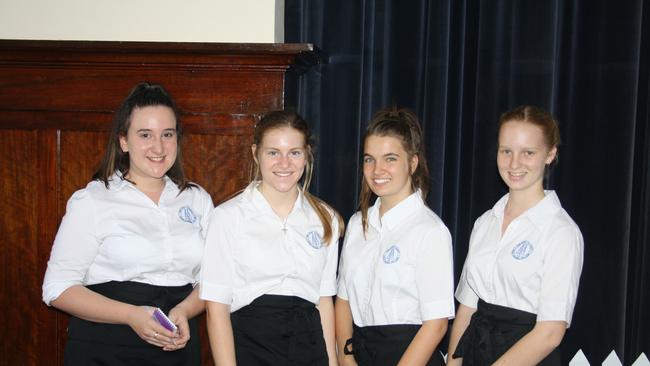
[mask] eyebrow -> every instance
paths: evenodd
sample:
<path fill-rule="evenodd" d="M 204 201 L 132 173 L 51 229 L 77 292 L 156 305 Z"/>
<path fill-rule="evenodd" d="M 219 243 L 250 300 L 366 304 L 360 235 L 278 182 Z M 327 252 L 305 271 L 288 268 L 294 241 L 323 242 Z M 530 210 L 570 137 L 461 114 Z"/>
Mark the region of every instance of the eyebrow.
<path fill-rule="evenodd" d="M 382 156 L 382 157 L 386 157 L 393 156 L 397 157 L 401 156 L 397 153 L 396 153 L 391 152 L 383 155 Z M 364 153 L 364 157 L 366 156 L 370 157 L 374 157 L 374 156 L 368 153 Z"/>
<path fill-rule="evenodd" d="M 302 150 L 306 150 L 306 148 L 304 147 L 293 147 L 288 149 L 289 151 Z M 280 148 L 274 147 L 263 147 L 262 150 L 281 150 Z"/>
<path fill-rule="evenodd" d="M 142 129 L 138 129 L 137 132 L 148 132 L 152 131 L 152 129 L 144 128 Z M 166 128 L 168 129 L 164 129 L 163 131 L 176 131 L 176 128 Z"/>
<path fill-rule="evenodd" d="M 535 147 L 529 146 L 531 147 L 523 147 L 518 150 L 539 150 L 543 148 L 541 147 Z M 513 148 L 507 145 L 498 145 L 498 147 L 496 148 L 501 149 L 505 148 L 509 149 L 513 149 Z"/>

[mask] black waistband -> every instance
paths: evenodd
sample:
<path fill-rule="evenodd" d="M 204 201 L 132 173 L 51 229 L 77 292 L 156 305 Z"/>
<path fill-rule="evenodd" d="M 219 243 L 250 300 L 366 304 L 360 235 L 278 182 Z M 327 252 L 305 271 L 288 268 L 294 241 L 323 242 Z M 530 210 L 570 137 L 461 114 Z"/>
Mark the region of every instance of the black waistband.
<path fill-rule="evenodd" d="M 343 352 L 346 354 L 353 354 L 355 359 L 360 366 L 371 365 L 396 365 L 420 329 L 422 325 L 412 324 L 392 324 L 390 325 L 369 326 L 359 327 L 353 324 L 353 335 L 351 339 L 347 340 Z M 440 353 L 436 350 L 426 364 L 427 366 L 432 365 L 444 365 L 444 361 Z"/>
<path fill-rule="evenodd" d="M 290 308 L 297 308 L 312 309 L 316 307 L 313 303 L 302 298 L 297 296 L 271 295 L 262 295 L 256 299 L 251 303 L 239 310 L 244 309 L 248 307 L 262 307 L 283 309 Z"/>
<path fill-rule="evenodd" d="M 489 321 L 505 325 L 524 326 L 535 325 L 537 316 L 536 314 L 516 309 L 495 304 L 491 304 L 479 299 L 477 310 L 478 316 L 483 317 Z"/>
<path fill-rule="evenodd" d="M 191 284 L 180 286 L 158 286 L 138 282 L 130 281 L 121 282 L 117 281 L 111 281 L 109 282 L 87 286 L 87 288 L 102 295 L 115 300 L 139 306 L 147 306 L 158 307 L 167 312 L 173 307 L 187 297 L 193 289 Z"/>
<path fill-rule="evenodd" d="M 231 318 L 233 329 L 236 333 L 240 332 L 248 334 L 267 335 L 281 335 L 285 336 L 312 333 L 317 332 L 322 338 L 322 331 L 319 313 L 314 304 L 304 299 L 293 296 L 271 295 L 263 295 L 255 300 L 250 304 L 232 313 Z"/>
<path fill-rule="evenodd" d="M 105 283 L 86 286 L 88 289 L 114 300 L 138 306 L 146 306 L 159 307 L 166 313 L 188 296 L 193 289 L 191 285 L 179 286 L 158 286 L 129 281 L 125 282 L 112 281 Z M 96 342 L 125 345 L 144 346 L 149 345 L 139 338 L 128 325 L 99 323 L 84 320 L 73 316 L 70 320 L 68 328 L 68 338 Z M 195 319 L 190 323 L 196 323 Z"/>
<path fill-rule="evenodd" d="M 526 334 L 532 330 L 536 323 L 536 314 L 516 309 L 488 303 L 479 299 L 477 311 L 472 316 L 470 323 L 461 338 L 452 357 L 456 358 L 463 357 L 463 365 L 487 365 L 493 363 L 515 343 Z M 549 357 L 559 359 L 559 353 L 556 349 Z"/>

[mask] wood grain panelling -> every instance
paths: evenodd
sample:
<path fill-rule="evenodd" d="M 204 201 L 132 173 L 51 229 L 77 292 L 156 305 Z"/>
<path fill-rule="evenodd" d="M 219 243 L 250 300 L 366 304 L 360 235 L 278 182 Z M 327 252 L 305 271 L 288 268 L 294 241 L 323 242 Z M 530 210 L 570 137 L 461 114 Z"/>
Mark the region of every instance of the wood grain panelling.
<path fill-rule="evenodd" d="M 246 135 L 242 136 L 208 135 L 191 135 L 184 141 L 183 156 L 186 175 L 210 192 L 215 204 L 220 202 L 229 197 L 234 193 L 242 189 L 242 182 L 246 182 L 248 178 L 248 168 L 251 157 L 250 149 L 252 137 Z"/>
<path fill-rule="evenodd" d="M 3 244 L 0 252 L 2 276 L 0 291 L 2 298 L 2 319 L 3 325 L 0 329 L 0 335 L 5 341 L 1 342 L 0 365 L 38 364 L 39 352 L 56 355 L 55 343 L 50 340 L 56 340 L 56 321 L 44 306 L 38 305 L 41 295 L 41 283 L 44 272 L 44 260 L 49 254 L 49 246 L 43 248 L 40 240 L 43 233 L 56 226 L 56 215 L 42 217 L 43 213 L 49 209 L 47 205 L 49 201 L 42 202 L 40 198 L 44 191 L 51 188 L 50 184 L 42 185 L 44 178 L 52 178 L 52 165 L 39 159 L 43 156 L 56 153 L 56 131 L 41 131 L 7 130 L 0 134 L 0 177 L 0 196 L 2 200 L 1 223 Z"/>
<path fill-rule="evenodd" d="M 115 109 L 135 84 L 145 80 L 163 84 L 177 100 L 185 130 L 182 148 L 187 177 L 205 188 L 218 203 L 242 188 L 247 182 L 253 126 L 264 112 L 283 108 L 284 74 L 298 53 L 311 50 L 311 45 L 102 42 L 14 41 L 0 40 L 0 208 L 0 263 L 2 274 L 0 285 L 0 310 L 2 322 L 0 328 L 0 365 L 29 365 L 62 364 L 68 315 L 42 304 L 41 285 L 52 243 L 70 195 L 88 183 L 102 156 Z M 212 365 L 203 316 L 201 330 L 205 365 Z"/>
<path fill-rule="evenodd" d="M 59 154 L 60 160 L 59 166 L 61 187 L 60 192 L 59 210 L 64 214 L 67 201 L 73 193 L 87 185 L 100 162 L 107 144 L 108 132 L 66 131 L 60 131 L 60 150 Z"/>
<path fill-rule="evenodd" d="M 135 65 L 131 68 L 120 70 L 95 68 L 90 66 L 83 68 L 83 73 L 73 69 L 57 68 L 48 65 L 48 68 L 36 70 L 32 68 L 16 67 L 11 74 L 3 75 L 3 83 L 6 87 L 0 87 L 0 105 L 6 106 L 10 110 L 60 110 L 111 111 L 117 107 L 135 81 L 144 80 L 163 83 L 170 90 L 185 113 L 259 113 L 271 109 L 281 108 L 283 104 L 283 70 L 261 71 L 237 70 L 186 70 L 167 67 L 156 70 L 145 69 L 142 65 Z M 111 83 L 106 85 L 106 78 L 111 79 Z M 259 81 L 264 76 L 264 82 Z"/>

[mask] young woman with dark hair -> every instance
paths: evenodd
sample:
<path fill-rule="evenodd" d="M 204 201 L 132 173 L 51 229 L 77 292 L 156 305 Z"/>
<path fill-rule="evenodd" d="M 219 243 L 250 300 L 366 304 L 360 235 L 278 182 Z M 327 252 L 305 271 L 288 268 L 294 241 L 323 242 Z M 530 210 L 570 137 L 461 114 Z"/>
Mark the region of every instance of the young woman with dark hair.
<path fill-rule="evenodd" d="M 342 253 L 335 310 L 336 314 L 336 334 L 340 365 L 388 366 L 401 365 L 444 365 L 444 360 L 437 348 L 447 329 L 448 318 L 454 317 L 452 248 L 450 233 L 439 217 L 424 202 L 428 189 L 428 171 L 421 129 L 417 117 L 409 110 L 387 109 L 375 114 L 364 135 L 363 176 L 359 211 L 349 220 Z M 372 196 L 378 197 L 371 207 Z"/>
<path fill-rule="evenodd" d="M 187 181 L 182 170 L 180 143 L 182 136 L 182 126 L 173 100 L 161 85 L 141 83 L 134 88 L 116 113 L 107 148 L 100 166 L 87 186 L 71 195 L 55 240 L 43 283 L 43 301 L 71 315 L 64 358 L 67 365 L 200 365 L 200 346 L 196 316 L 205 309 L 196 289 L 208 217 L 213 207 L 211 197 L 200 187 Z M 177 328 L 176 332 L 166 329 L 152 317 L 156 308 L 160 308 Z"/>

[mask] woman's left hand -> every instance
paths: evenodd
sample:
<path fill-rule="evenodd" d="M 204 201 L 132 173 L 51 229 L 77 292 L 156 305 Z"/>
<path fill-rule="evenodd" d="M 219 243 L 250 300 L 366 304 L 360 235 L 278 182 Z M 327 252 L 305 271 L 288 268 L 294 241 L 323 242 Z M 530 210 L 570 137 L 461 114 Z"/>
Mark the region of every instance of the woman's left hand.
<path fill-rule="evenodd" d="M 169 319 L 178 327 L 177 333 L 177 337 L 173 339 L 173 344 L 167 345 L 163 347 L 163 351 L 174 351 L 185 347 L 190 338 L 190 332 L 188 320 L 186 312 L 181 308 L 175 307 L 170 310 L 168 315 Z"/>

